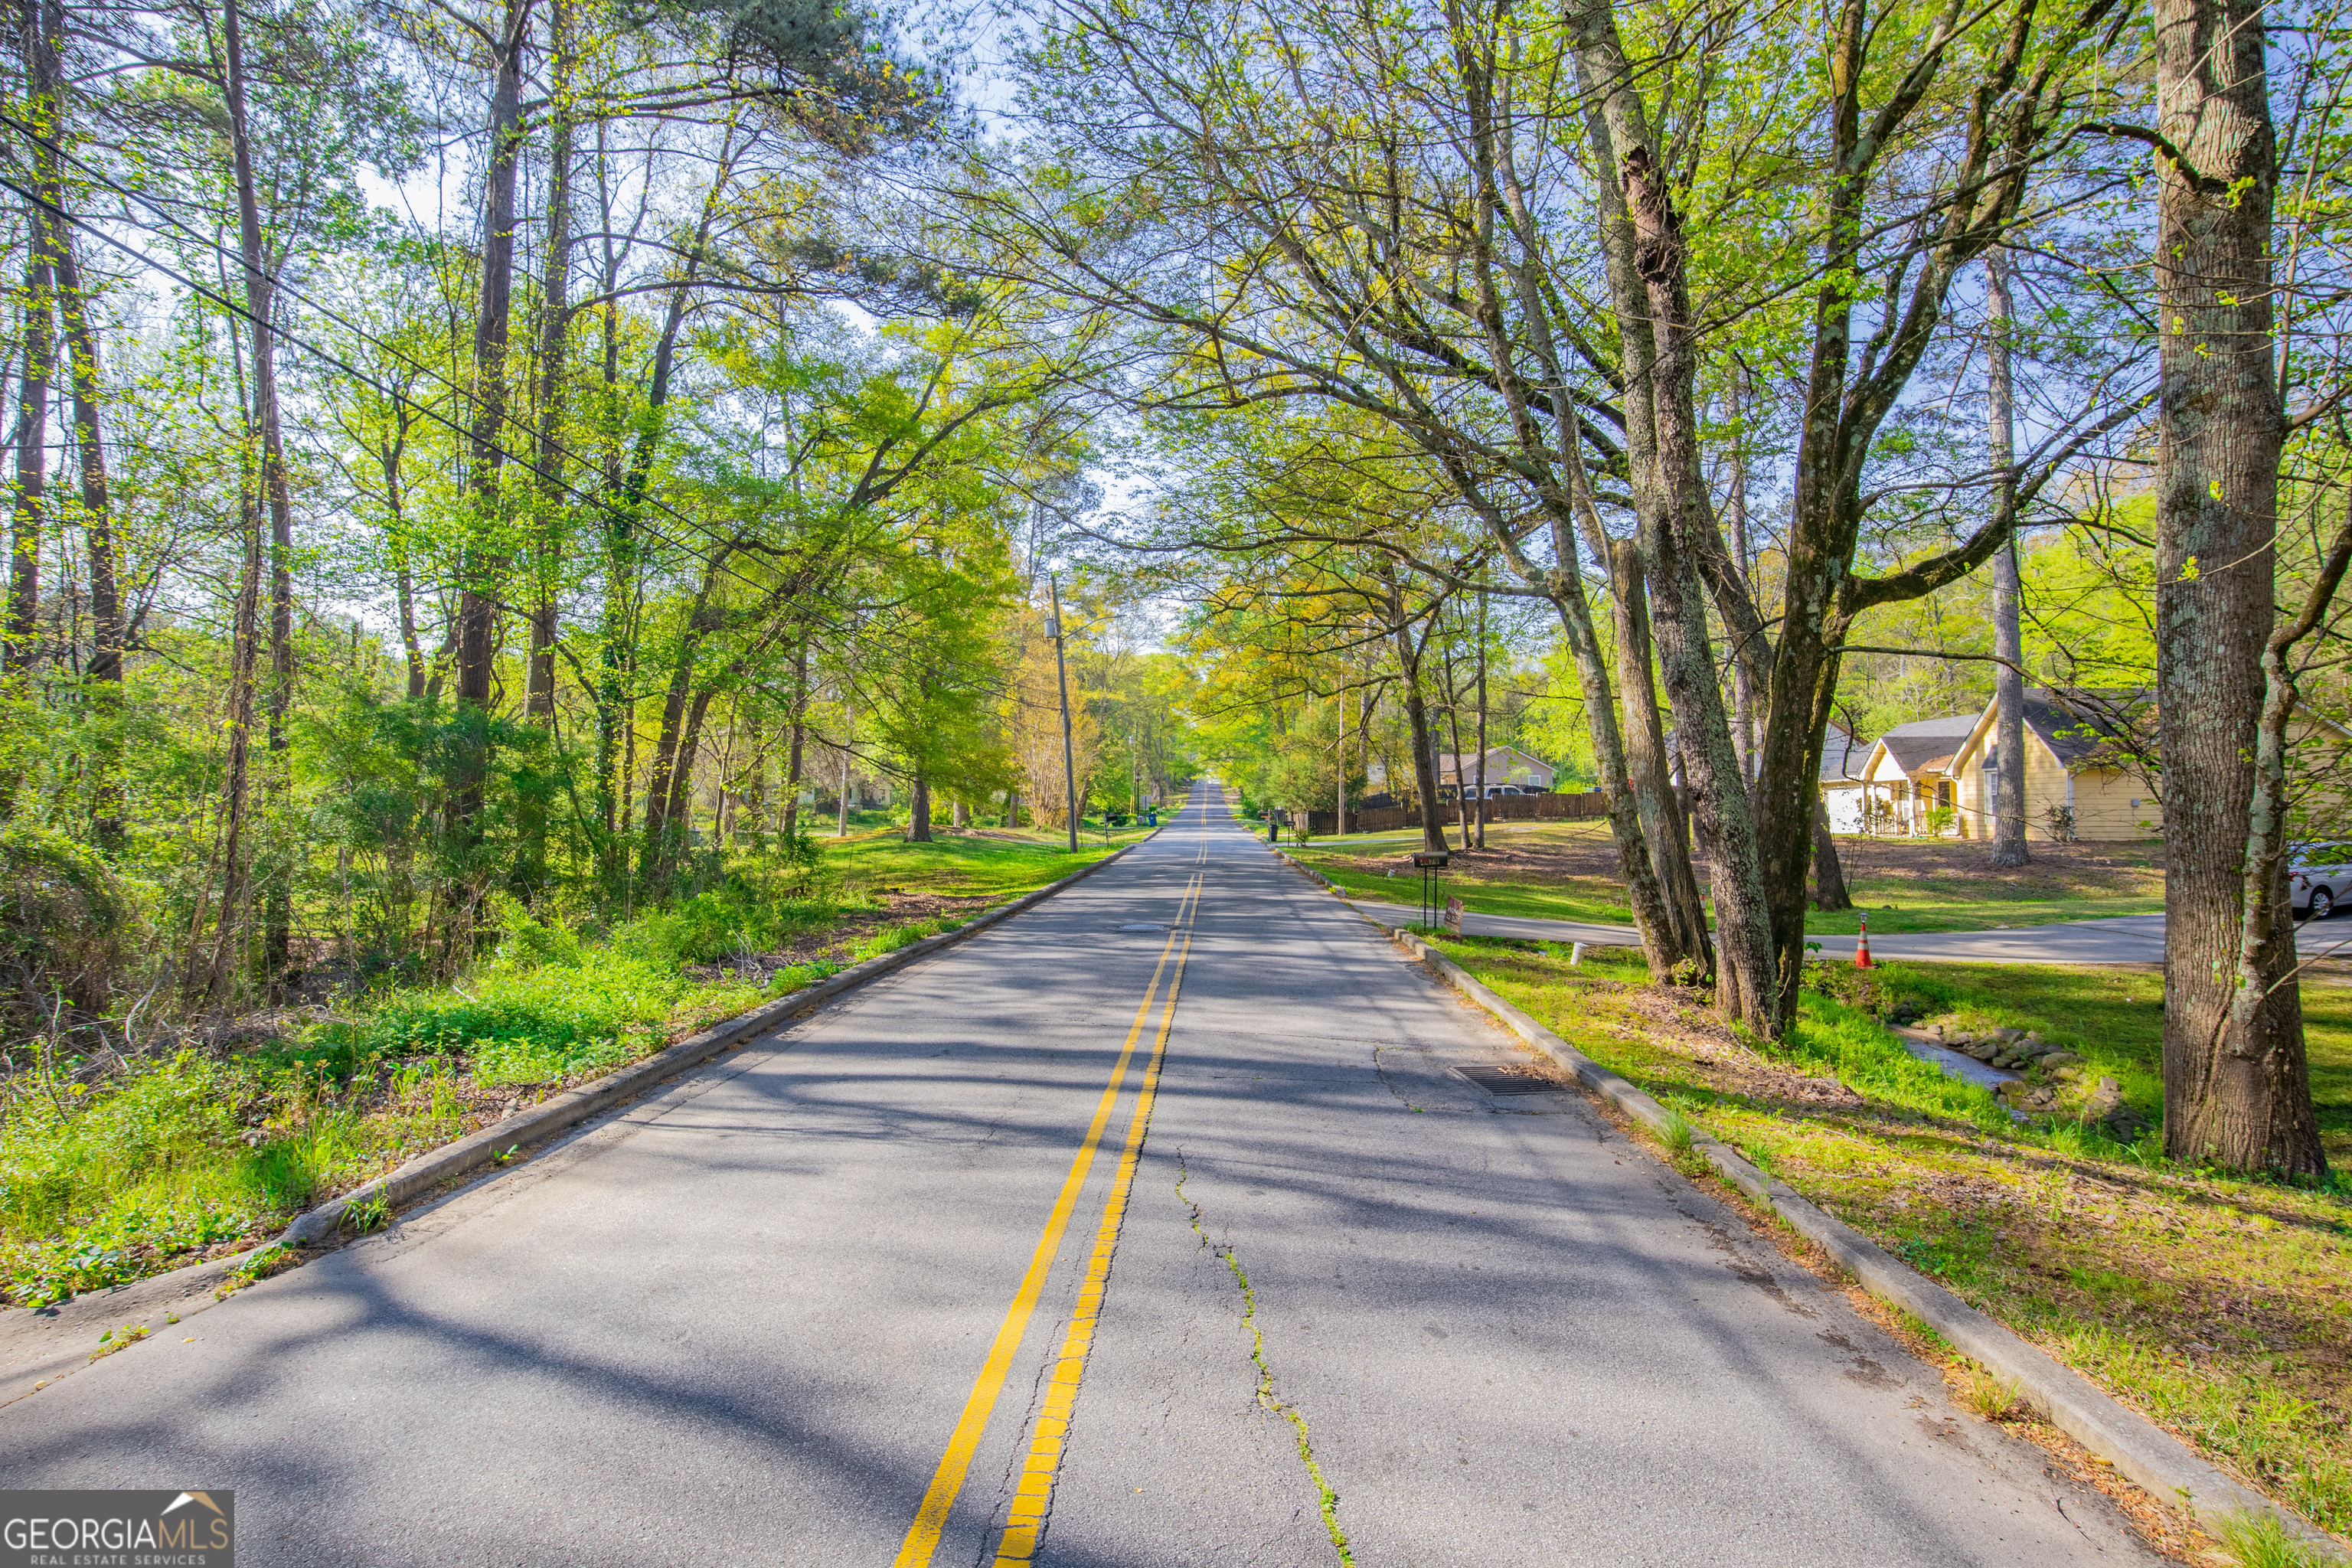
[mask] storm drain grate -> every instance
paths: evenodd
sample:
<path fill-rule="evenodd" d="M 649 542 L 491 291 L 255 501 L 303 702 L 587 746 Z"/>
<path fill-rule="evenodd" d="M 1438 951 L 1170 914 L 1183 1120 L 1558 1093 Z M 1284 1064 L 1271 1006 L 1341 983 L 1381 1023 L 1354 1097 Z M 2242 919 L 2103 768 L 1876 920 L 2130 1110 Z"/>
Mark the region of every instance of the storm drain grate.
<path fill-rule="evenodd" d="M 1495 1095 L 1522 1095 L 1559 1092 L 1562 1085 L 1528 1070 L 1500 1067 L 1454 1067 L 1453 1070 L 1473 1084 Z"/>

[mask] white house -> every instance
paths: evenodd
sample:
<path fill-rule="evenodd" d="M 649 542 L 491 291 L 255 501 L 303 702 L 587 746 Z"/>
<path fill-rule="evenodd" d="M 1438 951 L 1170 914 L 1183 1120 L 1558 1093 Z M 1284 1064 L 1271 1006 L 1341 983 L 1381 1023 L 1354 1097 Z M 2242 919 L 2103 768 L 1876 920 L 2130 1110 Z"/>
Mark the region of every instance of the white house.
<path fill-rule="evenodd" d="M 1834 833 L 1860 833 L 1863 829 L 1863 768 L 1872 749 L 1833 722 L 1825 732 L 1819 783 L 1831 829 Z"/>

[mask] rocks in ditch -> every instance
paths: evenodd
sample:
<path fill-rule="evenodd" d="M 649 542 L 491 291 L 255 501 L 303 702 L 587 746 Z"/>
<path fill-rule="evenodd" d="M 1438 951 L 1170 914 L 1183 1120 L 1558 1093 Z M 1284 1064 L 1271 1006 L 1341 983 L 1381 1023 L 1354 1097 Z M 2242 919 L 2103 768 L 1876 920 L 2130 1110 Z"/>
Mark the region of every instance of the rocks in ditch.
<path fill-rule="evenodd" d="M 2149 1123 L 2124 1100 L 2119 1086 L 2113 1078 L 2101 1077 L 2085 1105 L 2082 1116 L 2085 1122 L 2099 1125 L 2120 1142 L 2134 1142 L 2148 1130 Z"/>
<path fill-rule="evenodd" d="M 2031 1084 L 2023 1080 L 2012 1079 L 2002 1082 L 1994 1089 L 1995 1094 L 2012 1109 L 2032 1113 L 2045 1113 L 2057 1109 L 2057 1091 L 2050 1086 Z"/>

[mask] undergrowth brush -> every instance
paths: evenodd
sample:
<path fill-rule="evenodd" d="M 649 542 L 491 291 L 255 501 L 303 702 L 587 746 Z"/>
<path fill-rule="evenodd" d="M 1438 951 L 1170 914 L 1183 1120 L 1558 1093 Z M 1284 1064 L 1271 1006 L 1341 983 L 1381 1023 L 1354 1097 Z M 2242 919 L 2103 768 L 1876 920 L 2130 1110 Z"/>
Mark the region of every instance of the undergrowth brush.
<path fill-rule="evenodd" d="M 600 933 L 499 901 L 499 940 L 490 956 L 456 984 L 383 988 L 341 1011 L 231 1055 L 185 1050 L 86 1082 L 46 1057 L 0 1087 L 0 1280 L 10 1304 L 37 1307 L 261 1240 L 302 1210 L 504 1114 L 519 1101 L 646 1057 L 683 1034 L 963 922 L 953 916 L 898 921 L 836 942 L 821 957 L 760 974 L 727 962 L 822 940 L 846 920 L 887 919 L 880 899 L 805 877 L 781 897 L 751 881 L 730 881 Z M 695 979 L 690 967 L 718 963 L 718 980 Z"/>

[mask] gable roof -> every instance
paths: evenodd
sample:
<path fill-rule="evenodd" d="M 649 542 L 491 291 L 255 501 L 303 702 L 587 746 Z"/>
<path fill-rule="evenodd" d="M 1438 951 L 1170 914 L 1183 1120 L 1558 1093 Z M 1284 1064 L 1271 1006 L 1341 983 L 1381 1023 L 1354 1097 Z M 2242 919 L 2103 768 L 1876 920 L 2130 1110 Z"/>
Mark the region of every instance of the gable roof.
<path fill-rule="evenodd" d="M 1825 785 L 1860 783 L 1871 748 L 1837 724 L 1832 723 L 1825 731 L 1819 783 Z"/>
<path fill-rule="evenodd" d="M 1980 716 L 1976 714 L 1945 715 L 1896 726 L 1885 732 L 1871 750 L 1871 763 L 1865 763 L 1866 773 L 1882 749 L 1906 779 L 1925 771 L 1938 771 L 1952 759 L 1978 726 Z"/>
<path fill-rule="evenodd" d="M 2068 772 L 2124 766 L 2131 751 L 2144 747 L 2142 734 L 2154 721 L 2153 693 L 2146 688 L 2056 689 L 2029 687 L 2024 689 L 2021 716 L 2027 728 L 2049 751 Z M 1996 696 L 1977 719 L 1957 755 L 1970 758 L 1991 747 L 1999 701 Z"/>
<path fill-rule="evenodd" d="M 2060 692 L 2030 687 L 2024 693 L 2022 719 L 2069 770 L 2084 763 L 2119 764 L 2116 748 L 2134 744 L 2134 731 L 2153 719 L 2153 694 L 2144 689 Z"/>

